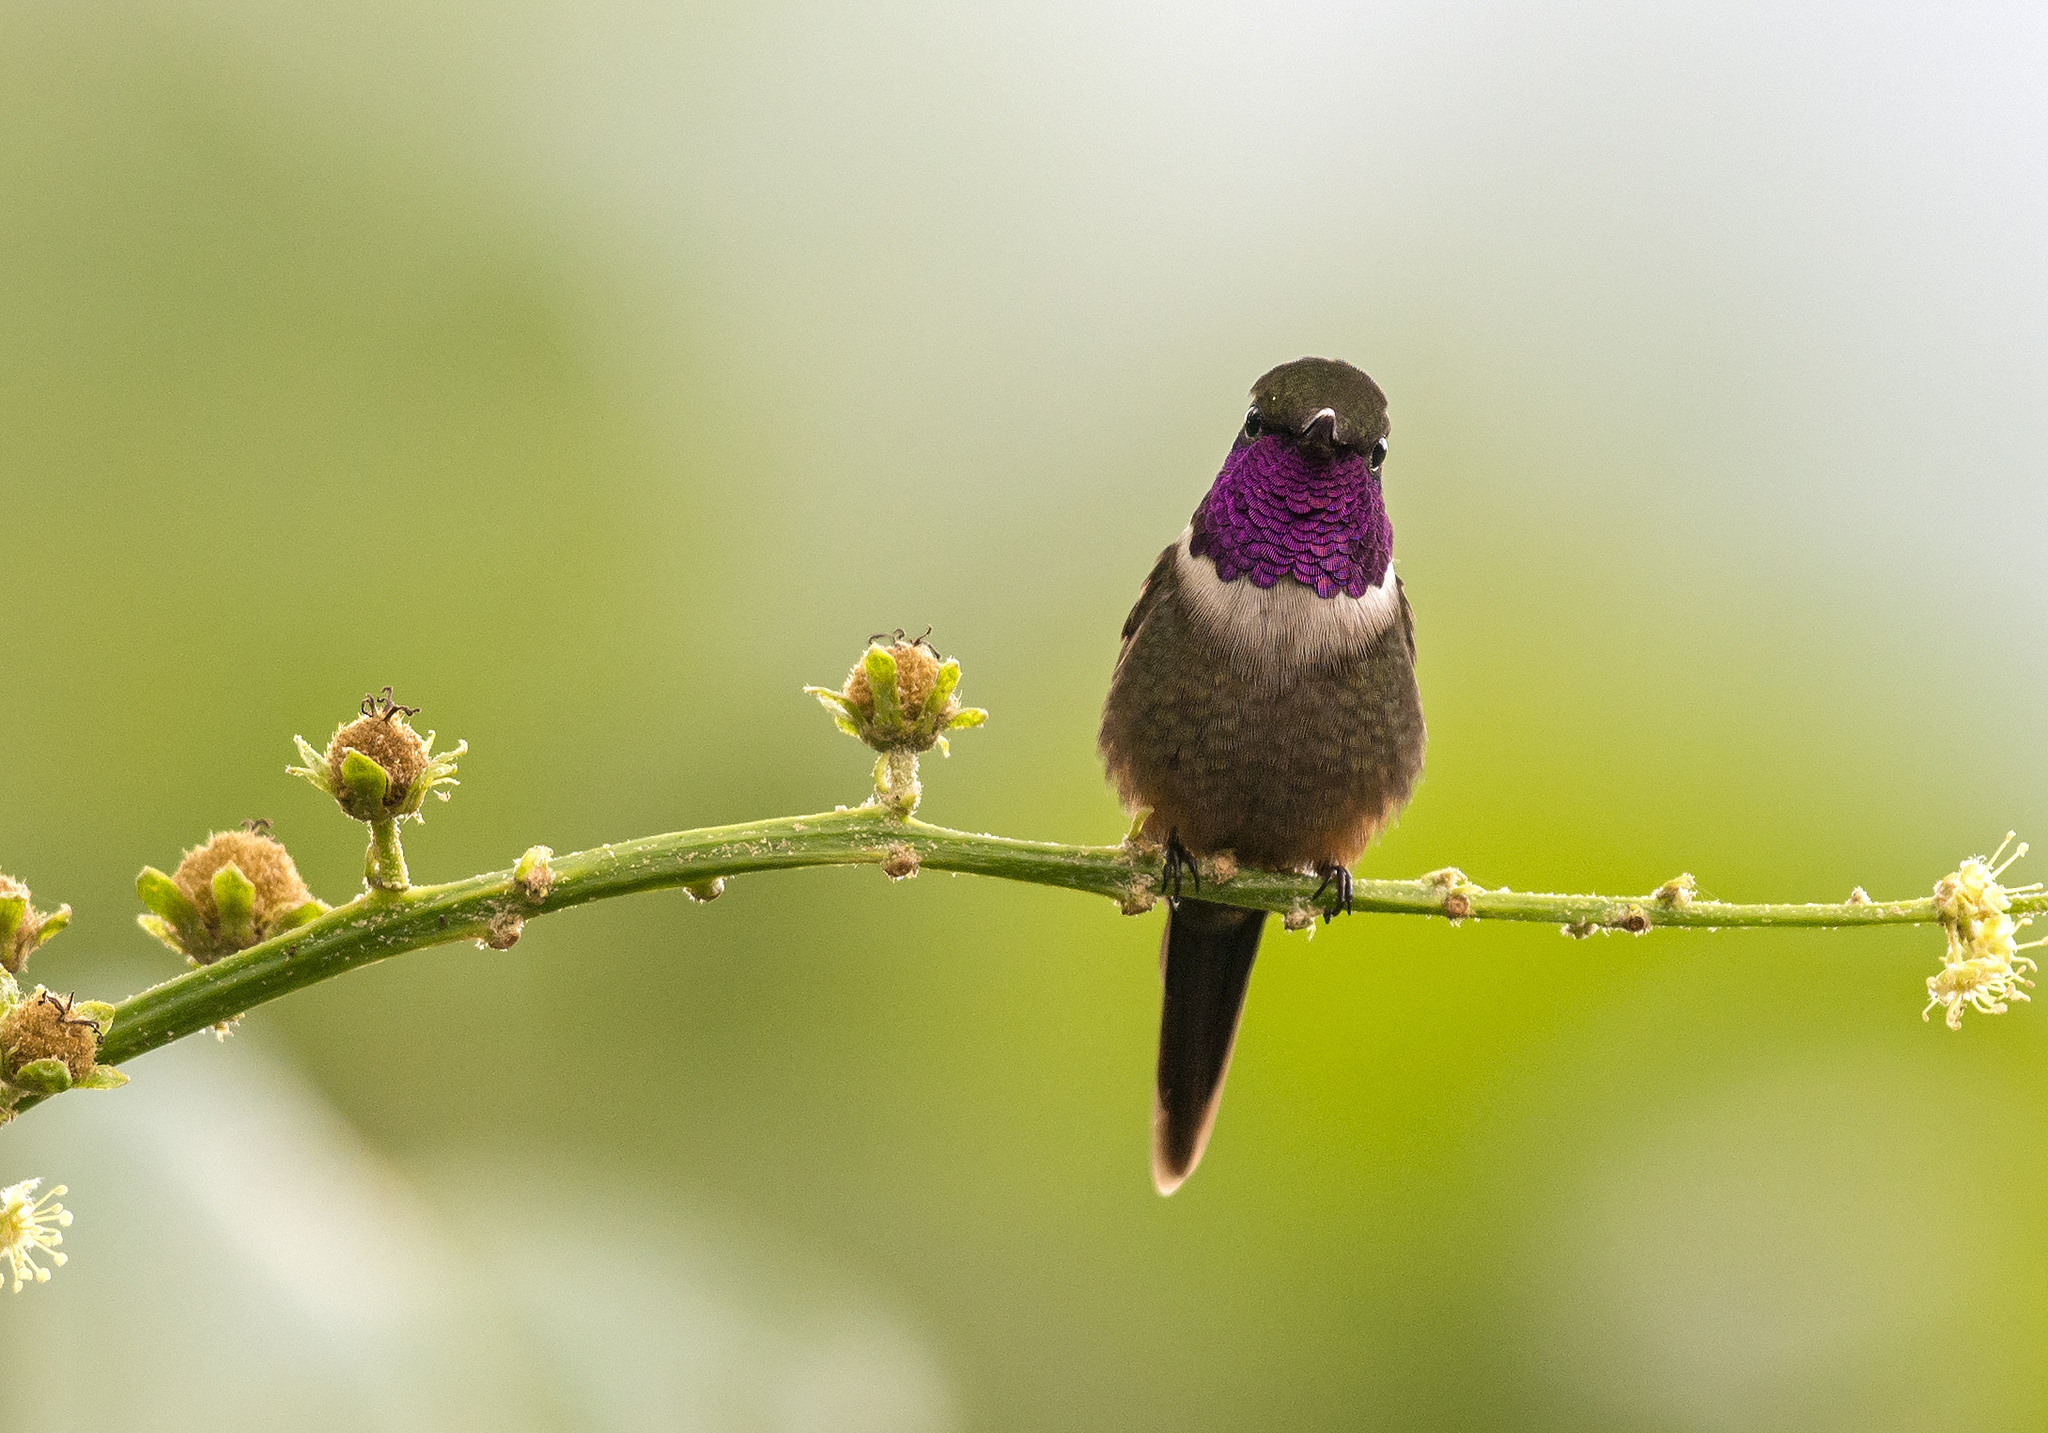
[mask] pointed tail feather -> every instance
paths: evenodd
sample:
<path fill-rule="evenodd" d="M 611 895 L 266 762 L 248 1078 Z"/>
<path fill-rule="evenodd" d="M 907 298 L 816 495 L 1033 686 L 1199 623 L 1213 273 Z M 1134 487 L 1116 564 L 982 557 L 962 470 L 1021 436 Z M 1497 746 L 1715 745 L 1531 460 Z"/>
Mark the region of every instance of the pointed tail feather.
<path fill-rule="evenodd" d="M 1170 905 L 1162 951 L 1164 985 L 1153 1126 L 1153 1174 L 1160 1193 L 1170 1195 L 1199 1163 L 1213 1125 L 1266 912 L 1184 898 Z"/>

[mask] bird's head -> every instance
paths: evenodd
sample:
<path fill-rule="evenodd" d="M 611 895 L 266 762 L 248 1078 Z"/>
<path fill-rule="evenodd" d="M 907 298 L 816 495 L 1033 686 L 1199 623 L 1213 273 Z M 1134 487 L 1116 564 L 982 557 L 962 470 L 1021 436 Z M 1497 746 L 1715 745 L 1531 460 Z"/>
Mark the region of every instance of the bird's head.
<path fill-rule="evenodd" d="M 1368 468 L 1377 475 L 1386 454 L 1389 428 L 1385 395 L 1368 375 L 1342 360 L 1305 357 L 1272 369 L 1253 385 L 1250 407 L 1237 441 L 1240 446 L 1274 435 L 1299 448 L 1306 457 L 1327 464 L 1349 453 L 1364 457 Z"/>

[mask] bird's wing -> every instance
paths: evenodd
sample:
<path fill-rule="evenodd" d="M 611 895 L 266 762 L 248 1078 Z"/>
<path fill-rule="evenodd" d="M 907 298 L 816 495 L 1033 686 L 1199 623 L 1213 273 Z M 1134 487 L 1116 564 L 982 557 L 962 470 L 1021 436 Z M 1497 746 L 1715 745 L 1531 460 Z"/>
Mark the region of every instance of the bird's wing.
<path fill-rule="evenodd" d="M 1405 590 L 1398 576 L 1395 578 L 1397 593 L 1399 598 L 1401 622 L 1411 663 L 1415 660 L 1415 645 L 1412 612 L 1405 594 Z"/>
<path fill-rule="evenodd" d="M 1136 602 L 1123 625 L 1121 639 L 1126 649 L 1148 614 L 1173 583 L 1178 544 L 1165 548 L 1146 579 Z"/>

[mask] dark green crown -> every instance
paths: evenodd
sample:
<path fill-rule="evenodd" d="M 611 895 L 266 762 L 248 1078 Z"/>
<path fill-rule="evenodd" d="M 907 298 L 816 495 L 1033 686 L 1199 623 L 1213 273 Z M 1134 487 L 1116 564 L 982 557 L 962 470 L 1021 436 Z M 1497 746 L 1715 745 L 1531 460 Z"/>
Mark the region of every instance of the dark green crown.
<path fill-rule="evenodd" d="M 1319 412 L 1329 408 L 1335 415 L 1334 440 L 1341 446 L 1365 453 L 1389 434 L 1386 398 L 1377 385 L 1362 371 L 1343 361 L 1308 356 L 1275 368 L 1259 379 L 1252 389 L 1252 406 L 1262 427 L 1302 434 Z"/>

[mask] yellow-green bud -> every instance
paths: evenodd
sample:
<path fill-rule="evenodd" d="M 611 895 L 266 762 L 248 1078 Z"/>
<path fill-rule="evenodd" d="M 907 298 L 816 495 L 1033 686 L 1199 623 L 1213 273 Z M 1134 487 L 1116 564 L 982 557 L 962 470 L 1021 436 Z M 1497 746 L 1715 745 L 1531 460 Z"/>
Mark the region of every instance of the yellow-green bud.
<path fill-rule="evenodd" d="M 987 718 L 984 710 L 963 708 L 954 690 L 961 675 L 958 661 L 941 660 L 925 640 L 901 640 L 891 643 L 872 642 L 838 691 L 815 687 L 805 689 L 832 711 L 839 727 L 879 752 L 922 753 L 935 745 L 945 752 L 944 731 L 980 725 Z"/>
<path fill-rule="evenodd" d="M 408 726 L 401 710 L 388 716 L 367 715 L 338 728 L 325 752 L 325 764 L 344 810 L 355 819 L 366 821 L 388 818 L 396 813 L 428 765 L 426 742 Z M 343 764 L 349 751 L 359 752 L 380 767 L 386 778 L 381 807 L 364 800 L 343 779 Z"/>
<path fill-rule="evenodd" d="M 355 718 L 338 726 L 323 754 L 301 738 L 294 737 L 305 765 L 287 768 L 334 798 L 344 812 L 356 820 L 373 823 L 418 816 L 428 791 L 446 801 L 449 792 L 435 788 L 455 785 L 456 760 L 466 752 L 466 742 L 440 755 L 433 752 L 434 732 L 421 736 L 410 727 L 408 719 L 420 709 L 396 703 L 388 686 L 381 696 L 366 695 Z"/>
<path fill-rule="evenodd" d="M 310 894 L 284 846 L 251 824 L 250 828 L 213 833 L 206 842 L 187 851 L 173 876 L 147 867 L 138 879 L 138 894 L 151 912 L 138 918 L 145 929 L 198 964 L 206 964 L 303 924 L 329 909 Z"/>
<path fill-rule="evenodd" d="M 942 755 L 950 754 L 943 732 L 981 725 L 988 715 L 984 710 L 962 707 L 954 691 L 961 675 L 958 661 L 940 658 L 925 639 L 905 640 L 899 628 L 895 642 L 886 646 L 874 638 L 839 690 L 806 687 L 832 713 L 837 726 L 881 754 L 875 769 L 875 802 L 906 818 L 915 810 L 921 790 L 917 777 L 917 755 L 937 745 Z"/>

